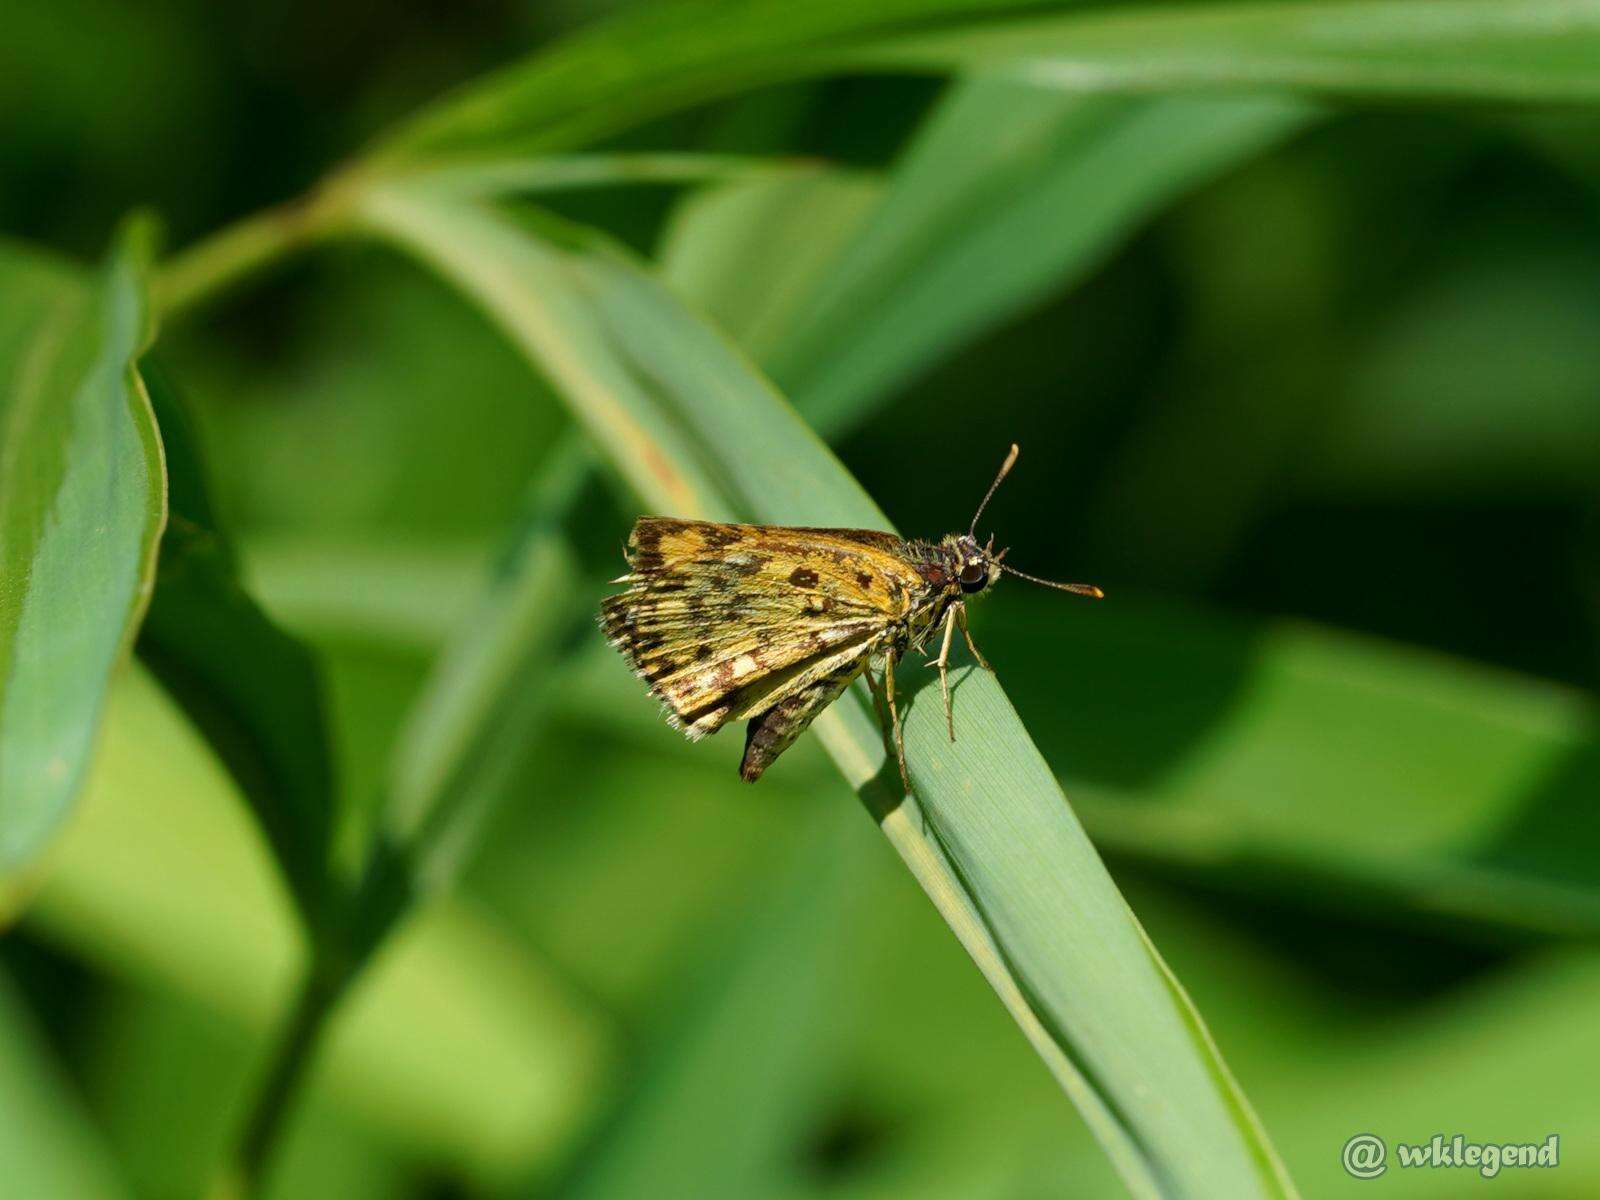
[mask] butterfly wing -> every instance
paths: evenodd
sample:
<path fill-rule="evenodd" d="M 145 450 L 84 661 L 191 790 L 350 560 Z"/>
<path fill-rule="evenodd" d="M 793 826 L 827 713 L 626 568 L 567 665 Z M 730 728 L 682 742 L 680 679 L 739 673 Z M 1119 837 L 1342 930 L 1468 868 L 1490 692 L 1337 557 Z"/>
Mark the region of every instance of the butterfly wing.
<path fill-rule="evenodd" d="M 776 702 L 753 716 L 747 724 L 746 743 L 740 766 L 741 778 L 753 783 L 776 758 L 787 749 L 822 711 L 832 704 L 864 667 L 867 655 L 842 653 L 830 657 L 817 664 L 809 679 L 788 691 Z"/>
<path fill-rule="evenodd" d="M 923 583 L 901 540 L 883 532 L 718 524 L 646 517 L 637 522 L 629 540 L 630 573 L 617 580 L 629 589 L 603 601 L 601 622 L 606 635 L 667 708 L 669 719 L 694 739 L 712 733 L 731 720 L 754 718 L 801 694 L 817 697 L 821 683 L 843 679 L 770 756 L 774 758 L 845 685 L 909 608 Z"/>

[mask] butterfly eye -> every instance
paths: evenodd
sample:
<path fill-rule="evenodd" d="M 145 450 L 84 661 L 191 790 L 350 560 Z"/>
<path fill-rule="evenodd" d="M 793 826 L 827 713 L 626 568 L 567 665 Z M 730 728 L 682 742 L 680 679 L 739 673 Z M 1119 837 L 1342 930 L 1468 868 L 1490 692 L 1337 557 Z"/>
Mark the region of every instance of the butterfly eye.
<path fill-rule="evenodd" d="M 963 590 L 970 593 L 981 590 L 988 582 L 988 570 L 987 565 L 981 562 L 970 562 L 962 568 L 958 576 L 959 582 Z"/>

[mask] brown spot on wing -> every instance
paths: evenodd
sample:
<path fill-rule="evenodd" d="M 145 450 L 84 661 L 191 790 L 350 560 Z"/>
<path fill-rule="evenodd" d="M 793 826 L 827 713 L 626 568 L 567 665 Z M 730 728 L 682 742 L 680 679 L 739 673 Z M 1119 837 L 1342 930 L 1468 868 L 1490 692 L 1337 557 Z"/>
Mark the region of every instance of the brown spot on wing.
<path fill-rule="evenodd" d="M 816 571 L 805 567 L 798 567 L 789 574 L 789 582 L 796 587 L 810 589 L 817 585 L 819 577 Z"/>

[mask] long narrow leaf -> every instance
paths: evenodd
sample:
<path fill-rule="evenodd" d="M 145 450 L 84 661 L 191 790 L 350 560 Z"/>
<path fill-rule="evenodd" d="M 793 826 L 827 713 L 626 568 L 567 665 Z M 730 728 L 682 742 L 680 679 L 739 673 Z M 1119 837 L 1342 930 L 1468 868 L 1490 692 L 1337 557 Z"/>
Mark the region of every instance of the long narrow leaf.
<path fill-rule="evenodd" d="M 166 499 L 161 447 L 150 404 L 133 366 L 150 333 L 145 279 L 150 231 L 137 225 L 126 230 L 98 279 L 87 285 L 72 273 L 12 250 L 0 250 L 0 878 L 26 865 L 64 818 L 84 781 L 113 669 L 124 655 L 150 594 Z"/>
<path fill-rule="evenodd" d="M 597 153 L 482 160 L 422 170 L 406 178 L 409 186 L 425 185 L 460 198 L 479 198 L 627 185 L 703 183 L 714 180 L 783 178 L 815 169 L 799 160 L 710 154 L 603 154 Z"/>
<path fill-rule="evenodd" d="M 1294 90 L 1355 97 L 1458 98 L 1592 102 L 1600 98 L 1600 6 L 1592 0 L 1328 0 L 1317 3 L 1198 3 L 1133 7 L 1043 0 L 895 0 L 866 6 L 850 0 L 709 2 L 682 0 L 637 10 L 559 43 L 426 109 L 380 145 L 373 158 L 383 164 L 572 148 L 665 113 L 769 81 L 861 69 L 1012 73 L 1022 79 L 1075 91 L 1128 92 L 1206 88 Z M 1026 9 L 1067 9 L 1058 15 L 1028 19 Z"/>
<path fill-rule="evenodd" d="M 478 600 L 451 638 L 408 718 L 405 735 L 398 739 L 385 802 L 377 867 L 397 877 L 372 881 L 381 890 L 370 896 L 358 922 L 373 934 L 380 932 L 412 896 L 447 888 L 476 844 L 477 836 L 542 721 L 560 652 L 593 619 L 576 597 L 580 575 L 559 526 L 564 513 L 575 501 L 590 458 L 585 446 L 570 441 L 547 470 L 517 537 Z"/>
<path fill-rule="evenodd" d="M 1585 0 L 1325 0 L 1319 3 L 1254 2 L 1160 5 L 1053 16 L 897 39 L 855 60 L 862 64 L 1003 71 L 1024 80 L 1080 92 L 1140 92 L 1202 89 L 1285 89 L 1341 96 L 1585 102 L 1600 100 L 1600 4 Z"/>
<path fill-rule="evenodd" d="M 898 798 L 879 734 L 858 696 L 841 701 L 817 726 L 825 744 L 1083 1115 L 1137 1195 L 1219 1194 L 1261 1196 L 1291 1194 L 1292 1188 L 1195 1012 L 1128 909 L 996 682 L 966 671 L 957 685 L 957 743 L 948 744 L 936 700 L 912 698 L 905 731 L 917 800 Z M 632 264 L 590 241 L 563 248 L 486 209 L 395 188 L 373 192 L 363 212 L 372 229 L 415 253 L 478 301 L 551 378 L 583 423 L 616 460 L 651 507 L 681 515 L 739 514 L 772 522 L 885 527 L 883 515 L 782 400 L 712 332 Z M 677 430 L 676 449 L 613 437 L 619 407 L 633 415 L 635 425 Z M 671 486 L 691 472 L 699 487 Z M 985 461 L 972 466 L 973 481 L 989 469 Z M 680 470 L 651 469 L 655 457 Z"/>
<path fill-rule="evenodd" d="M 812 0 L 802 5 L 779 0 L 677 0 L 672 3 L 643 6 L 564 40 L 431 105 L 382 141 L 372 157 L 387 167 L 410 162 L 556 150 L 581 145 L 651 117 L 761 82 L 823 71 L 823 63 L 802 53 L 846 44 L 858 46 L 874 35 L 936 27 L 940 22 L 964 16 L 1059 4 L 1061 0 L 881 0 L 871 5 L 852 0 Z"/>
<path fill-rule="evenodd" d="M 762 365 L 769 368 L 774 355 L 788 344 L 790 329 L 816 306 L 818 294 L 839 266 L 845 248 L 859 243 L 861 227 L 880 211 L 886 186 L 882 179 L 865 173 L 832 169 L 744 180 L 694 190 L 677 205 L 660 242 L 659 265 L 663 278 Z"/>
<path fill-rule="evenodd" d="M 831 432 L 860 420 L 868 407 L 988 329 L 1086 276 L 1138 226 L 1175 197 L 1291 135 L 1317 116 L 1308 105 L 1274 98 L 1213 99 L 1080 97 L 1003 78 L 979 78 L 960 83 L 935 107 L 872 206 L 857 202 L 840 214 L 855 221 L 844 237 L 835 232 L 839 220 L 810 221 L 791 234 L 786 216 L 813 217 L 820 181 L 749 182 L 730 187 L 746 221 L 767 214 L 767 227 L 741 234 L 721 227 L 733 200 L 695 201 L 696 218 L 676 224 L 664 254 L 670 278 L 715 315 L 762 313 L 779 297 L 783 308 L 754 327 L 746 315 L 726 327 L 768 368 L 811 422 Z M 759 241 L 782 250 L 780 255 L 713 253 L 722 238 L 736 246 Z M 787 276 L 805 269 L 803 293 Z"/>

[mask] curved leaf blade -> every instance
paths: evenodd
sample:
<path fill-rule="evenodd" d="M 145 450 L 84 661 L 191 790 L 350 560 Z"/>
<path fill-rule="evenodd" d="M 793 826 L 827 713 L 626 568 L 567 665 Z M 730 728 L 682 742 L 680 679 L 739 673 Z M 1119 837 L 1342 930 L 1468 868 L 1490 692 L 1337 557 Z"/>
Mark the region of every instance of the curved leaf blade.
<path fill-rule="evenodd" d="M 842 700 L 816 724 L 826 746 L 1087 1121 L 1136 1195 L 1291 1196 L 1293 1188 L 1192 1006 L 1131 914 L 997 682 L 969 670 L 958 679 L 957 744 L 949 746 L 937 703 L 911 698 L 905 737 L 918 800 L 899 798 L 879 735 L 858 694 Z M 370 226 L 442 272 L 489 312 L 558 386 L 583 424 L 590 428 L 651 506 L 681 515 L 739 515 L 770 522 L 886 527 L 884 516 L 780 397 L 717 336 L 631 263 L 592 239 L 560 246 L 491 211 L 389 186 L 370 195 L 363 211 Z M 619 406 L 635 424 L 674 431 L 672 447 L 612 437 Z M 694 489 L 667 489 L 644 455 L 655 455 L 697 480 Z"/>
<path fill-rule="evenodd" d="M 1592 103 L 1600 99 L 1600 4 L 1580 0 L 1334 0 L 1315 3 L 1256 2 L 1122 8 L 1015 21 L 896 39 L 855 59 L 858 65 L 1000 71 L 1023 80 L 1076 92 L 1121 93 L 1207 89 L 1276 89 L 1334 96 Z"/>
<path fill-rule="evenodd" d="M 428 186 L 461 199 L 482 199 L 586 189 L 647 185 L 700 184 L 719 180 L 783 178 L 816 170 L 803 160 L 753 156 L 661 152 L 657 153 L 598 153 L 474 160 L 459 164 L 424 169 L 406 176 L 408 186 Z"/>
<path fill-rule="evenodd" d="M 93 283 L 16 250 L 0 250 L 0 660 L 0 877 L 27 865 L 65 817 L 84 781 L 113 670 L 126 650 L 150 595 L 158 541 L 165 519 L 165 476 L 158 430 L 134 363 L 148 341 L 150 322 L 145 279 L 150 253 L 149 230 L 134 225 L 125 231 Z"/>
<path fill-rule="evenodd" d="M 1124 93 L 1208 89 L 1295 91 L 1354 98 L 1470 99 L 1593 103 L 1600 98 L 1600 5 L 1582 0 L 1325 0 L 1309 3 L 1201 3 L 1144 7 L 1037 0 L 897 0 L 871 5 L 834 0 L 798 5 L 757 1 L 731 5 L 689 0 L 637 10 L 568 38 L 424 110 L 378 146 L 371 160 L 386 167 L 409 162 L 570 149 L 655 117 L 764 83 L 850 70 L 1006 73 L 1030 82 L 1078 92 Z M 1071 10 L 1046 17 L 1018 16 L 1045 7 Z"/>
<path fill-rule="evenodd" d="M 684 197 L 673 211 L 658 251 L 659 271 L 672 287 L 765 367 L 787 343 L 790 329 L 812 308 L 847 247 L 859 244 L 861 227 L 881 210 L 886 185 L 875 175 L 830 169 L 733 182 L 699 189 Z"/>
<path fill-rule="evenodd" d="M 1074 96 L 997 77 L 959 83 L 936 109 L 895 171 L 882 202 L 856 235 L 841 248 L 828 274 L 763 361 L 809 419 L 826 429 L 838 428 L 980 334 L 1088 275 L 1141 224 L 1180 195 L 1289 137 L 1316 117 L 1309 105 L 1276 98 L 1135 98 Z"/>
<path fill-rule="evenodd" d="M 652 117 L 767 81 L 818 73 L 828 68 L 815 52 L 845 42 L 901 30 L 926 29 L 960 16 L 1046 5 L 1060 0 L 883 0 L 867 6 L 852 0 L 816 0 L 800 5 L 762 0 L 679 0 L 675 3 L 645 6 L 564 39 L 428 107 L 381 142 L 371 158 L 385 166 L 411 162 L 562 149 L 582 145 Z"/>
<path fill-rule="evenodd" d="M 453 629 L 408 717 L 391 757 L 380 828 L 355 906 L 356 951 L 373 948 L 409 903 L 447 890 L 476 846 L 486 823 L 535 738 L 551 696 L 552 662 L 591 622 L 570 544 L 561 535 L 561 524 L 578 502 L 590 457 L 584 444 L 573 438 L 565 443 L 532 495 L 528 513 L 470 613 Z"/>
<path fill-rule="evenodd" d="M 1181 195 L 1290 137 L 1318 118 L 1314 107 L 1282 98 L 1139 98 L 1078 96 L 1001 77 L 975 77 L 955 85 L 931 113 L 886 181 L 869 180 L 840 172 L 742 181 L 685 198 L 667 232 L 661 256 L 664 275 L 768 370 L 812 423 L 829 434 L 851 427 L 910 380 L 985 332 L 1087 276 L 1151 216 Z"/>

